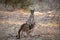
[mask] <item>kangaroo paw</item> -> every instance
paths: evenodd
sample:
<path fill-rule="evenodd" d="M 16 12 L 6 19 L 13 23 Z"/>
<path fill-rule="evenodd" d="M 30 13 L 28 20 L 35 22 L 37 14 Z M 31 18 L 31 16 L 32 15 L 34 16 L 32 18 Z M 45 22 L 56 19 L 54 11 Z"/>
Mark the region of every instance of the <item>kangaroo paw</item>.
<path fill-rule="evenodd" d="M 20 36 L 18 35 L 15 36 L 17 37 L 15 38 L 20 39 Z"/>

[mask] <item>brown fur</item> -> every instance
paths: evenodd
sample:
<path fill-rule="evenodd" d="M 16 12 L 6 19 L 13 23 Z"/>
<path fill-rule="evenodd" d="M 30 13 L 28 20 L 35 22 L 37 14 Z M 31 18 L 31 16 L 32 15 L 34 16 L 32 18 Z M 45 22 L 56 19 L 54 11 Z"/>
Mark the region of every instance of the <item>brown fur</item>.
<path fill-rule="evenodd" d="M 34 19 L 34 10 L 31 10 L 31 14 L 27 22 L 21 25 L 21 27 L 18 31 L 18 35 L 16 36 L 19 40 L 20 36 L 20 32 L 22 31 L 23 32 L 27 32 L 25 33 L 29 34 L 31 29 L 34 27 L 35 23 L 34 21 L 33 23 Z M 31 22 L 31 20 L 32 20 L 32 21 Z"/>
<path fill-rule="evenodd" d="M 19 28 L 17 37 L 19 40 L 20 36 L 20 32 L 23 31 L 21 32 L 26 32 L 28 35 L 30 32 L 30 31 L 34 26 L 34 24 L 28 25 L 27 23 L 23 23 L 25 24 L 22 24 L 20 30 Z"/>

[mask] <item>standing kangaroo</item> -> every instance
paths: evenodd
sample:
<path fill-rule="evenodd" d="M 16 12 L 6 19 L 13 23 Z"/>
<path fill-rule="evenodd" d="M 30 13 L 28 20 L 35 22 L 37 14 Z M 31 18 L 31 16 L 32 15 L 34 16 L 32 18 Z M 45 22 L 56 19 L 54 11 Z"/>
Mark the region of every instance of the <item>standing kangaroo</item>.
<path fill-rule="evenodd" d="M 35 23 L 34 18 L 34 10 L 35 9 L 31 10 L 31 13 L 28 20 L 27 19 L 26 23 L 22 24 L 21 27 L 18 31 L 18 35 L 16 36 L 18 40 L 20 37 L 20 32 L 22 31 L 23 32 L 27 32 L 25 33 L 29 34 L 31 29 L 34 28 Z"/>

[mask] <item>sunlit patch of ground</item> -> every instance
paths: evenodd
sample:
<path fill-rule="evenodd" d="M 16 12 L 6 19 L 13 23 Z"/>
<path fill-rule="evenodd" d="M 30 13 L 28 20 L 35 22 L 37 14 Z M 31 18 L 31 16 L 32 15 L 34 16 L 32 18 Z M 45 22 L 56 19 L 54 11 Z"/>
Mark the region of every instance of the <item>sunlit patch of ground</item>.
<path fill-rule="evenodd" d="M 5 21 L 7 20 L 4 21 L 0 20 L 0 23 L 4 23 L 15 24 L 20 24 L 18 25 L 25 23 L 25 21 Z M 49 23 L 45 24 L 41 23 L 35 23 L 42 26 L 54 26 L 54 27 L 59 25 L 56 23 Z"/>
<path fill-rule="evenodd" d="M 14 22 L 10 21 L 0 21 L 0 23 L 1 23 L 5 24 L 3 23 L 13 24 L 21 25 L 22 24 L 26 22 L 17 21 L 17 22 L 12 21 Z"/>

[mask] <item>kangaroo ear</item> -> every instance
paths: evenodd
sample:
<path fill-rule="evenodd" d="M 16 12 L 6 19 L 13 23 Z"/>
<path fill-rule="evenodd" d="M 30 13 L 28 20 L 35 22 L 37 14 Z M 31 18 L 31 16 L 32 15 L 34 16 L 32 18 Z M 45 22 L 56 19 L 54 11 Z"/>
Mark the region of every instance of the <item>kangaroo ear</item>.
<path fill-rule="evenodd" d="M 31 9 L 34 11 L 35 11 L 35 9 Z"/>
<path fill-rule="evenodd" d="M 32 12 L 33 12 L 36 10 L 34 9 L 29 10 Z"/>
<path fill-rule="evenodd" d="M 33 8 L 31 8 L 30 11 L 35 11 L 35 9 Z"/>

